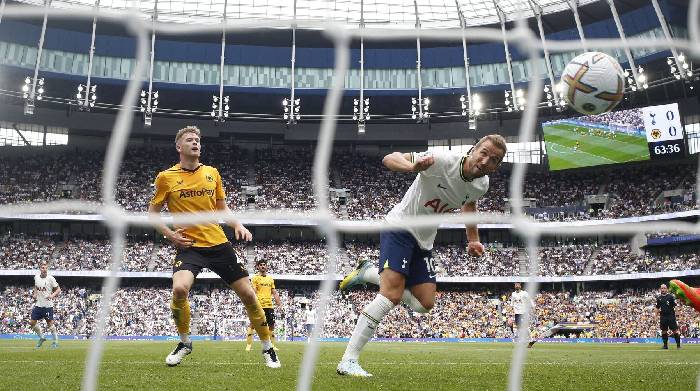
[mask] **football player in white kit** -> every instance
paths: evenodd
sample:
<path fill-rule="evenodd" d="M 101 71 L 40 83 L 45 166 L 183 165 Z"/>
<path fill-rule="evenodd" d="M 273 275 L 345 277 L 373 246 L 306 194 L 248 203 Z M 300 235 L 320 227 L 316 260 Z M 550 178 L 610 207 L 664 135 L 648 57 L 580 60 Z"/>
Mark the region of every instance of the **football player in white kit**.
<path fill-rule="evenodd" d="M 514 283 L 514 291 L 511 295 L 510 299 L 510 303 L 513 309 L 514 315 L 514 327 L 518 329 L 525 326 L 528 330 L 528 336 L 531 336 L 529 322 L 525 319 L 524 315 L 526 312 L 526 306 L 530 306 L 532 312 L 535 306 L 534 302 L 530 297 L 527 291 L 523 290 L 521 283 Z M 528 345 L 529 348 L 535 344 L 536 340 L 531 338 Z M 513 332 L 516 337 L 518 332 Z"/>
<path fill-rule="evenodd" d="M 360 353 L 384 317 L 402 301 L 416 312 L 427 313 L 434 307 L 436 288 L 436 273 L 431 256 L 431 252 L 438 227 L 405 228 L 399 221 L 402 217 L 417 216 L 451 212 L 458 209 L 464 213 L 476 213 L 476 200 L 487 192 L 489 185 L 489 175 L 499 167 L 507 151 L 505 139 L 499 135 L 488 135 L 479 140 L 468 154 L 444 152 L 403 153 L 395 152 L 383 157 L 383 163 L 389 170 L 397 172 L 414 172 L 419 173 L 401 201 L 386 215 L 386 222 L 397 227 L 391 231 L 381 231 L 380 236 L 380 258 L 376 268 L 370 262 L 365 260 L 341 282 L 340 289 L 345 290 L 360 284 L 372 283 L 380 286 L 379 294 L 362 311 L 342 359 L 337 368 L 338 374 L 363 377 L 373 376 L 360 367 L 358 361 Z M 468 253 L 473 256 L 481 256 L 484 251 L 476 225 L 468 225 L 465 230 L 468 241 Z"/>
<path fill-rule="evenodd" d="M 52 334 L 53 338 L 52 348 L 58 348 L 58 338 L 56 326 L 53 320 L 54 308 L 53 300 L 61 291 L 56 279 L 52 276 L 48 275 L 48 265 L 45 261 L 40 264 L 40 272 L 34 276 L 34 283 L 33 296 L 36 301 L 35 305 L 32 310 L 30 320 L 30 327 L 37 333 L 39 340 L 35 346 L 39 349 L 46 340 L 40 325 L 38 322 L 42 319 L 46 319 L 47 325 Z"/>

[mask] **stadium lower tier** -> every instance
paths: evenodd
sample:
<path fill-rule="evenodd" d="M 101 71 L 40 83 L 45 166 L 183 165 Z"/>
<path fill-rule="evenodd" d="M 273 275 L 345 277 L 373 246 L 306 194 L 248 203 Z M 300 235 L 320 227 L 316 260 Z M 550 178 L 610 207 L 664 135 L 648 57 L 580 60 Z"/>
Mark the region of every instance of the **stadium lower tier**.
<path fill-rule="evenodd" d="M 682 163 L 675 162 L 666 165 L 650 164 L 609 168 L 603 173 L 599 170 L 550 173 L 532 168 L 524 180 L 523 197 L 534 201 L 530 214 L 542 221 L 579 220 L 639 216 L 694 209 L 696 205 L 695 188 L 697 166 L 695 162 Z M 251 209 L 264 210 L 281 209 L 303 211 L 316 207 L 311 184 L 311 168 L 314 157 L 311 146 L 294 149 L 264 149 L 248 151 L 233 146 L 212 144 L 205 146 L 201 162 L 219 168 L 227 194 L 227 202 L 233 210 Z M 9 156 L 0 161 L 0 204 L 39 202 L 68 198 L 101 203 L 101 177 L 104 154 L 99 151 L 50 147 L 31 155 Z M 381 164 L 381 156 L 335 151 L 329 169 L 330 187 L 346 190 L 344 197 L 331 193 L 331 209 L 338 218 L 363 219 L 383 218 L 408 189 L 416 174 L 392 173 Z M 146 212 L 157 173 L 175 164 L 177 157 L 173 146 L 130 147 L 128 159 L 123 160 L 118 181 L 116 199 L 125 210 Z M 478 210 L 499 213 L 508 213 L 510 167 L 505 166 L 490 177 L 490 189 L 478 202 Z M 591 205 L 586 203 L 585 196 L 600 195 L 604 201 Z M 252 186 L 255 190 L 243 192 L 241 186 Z M 674 196 L 664 196 L 664 191 L 673 191 Z"/>
<path fill-rule="evenodd" d="M 580 244 L 574 245 L 543 246 L 539 250 L 540 276 L 595 275 L 693 270 L 700 269 L 697 245 L 690 245 L 664 250 L 633 251 L 630 245 L 611 245 Z M 35 269 L 40 261 L 47 261 L 51 270 L 83 271 L 88 270 L 106 270 L 110 259 L 111 245 L 108 240 L 86 239 L 55 240 L 50 237 L 39 236 L 15 235 L 0 239 L 0 256 L 3 260 L 2 269 Z M 433 255 L 439 276 L 512 276 L 525 275 L 529 261 L 525 249 L 488 245 L 485 255 L 480 258 L 469 257 L 463 244 L 439 244 L 434 247 Z M 238 255 L 249 265 L 258 260 L 266 260 L 271 274 L 317 275 L 324 273 L 329 254 L 323 241 L 257 241 L 247 247 L 238 246 Z M 154 242 L 150 240 L 130 240 L 127 244 L 121 270 L 135 272 L 156 271 L 167 272 L 172 270 L 172 263 L 175 258 L 175 248 L 168 244 Z M 376 261 L 379 256 L 378 246 L 354 242 L 346 242 L 340 252 L 336 272 L 343 274 L 353 269 L 360 259 Z"/>
<path fill-rule="evenodd" d="M 576 294 L 570 291 L 542 292 L 535 297 L 534 329 L 540 337 L 554 325 L 569 322 L 584 322 L 593 326 L 574 335 L 580 337 L 605 338 L 648 338 L 660 336 L 659 319 L 654 310 L 658 290 L 646 288 L 640 289 L 593 290 Z M 438 291 L 435 308 L 428 314 L 415 313 L 402 304 L 391 311 L 377 329 L 376 337 L 393 338 L 508 338 L 513 336 L 513 313 L 508 298 L 509 292 L 495 288 L 473 290 L 451 289 Z M 177 334 L 169 309 L 170 293 L 169 285 L 121 287 L 113 299 L 106 335 L 133 336 L 144 335 L 155 336 Z M 192 335 L 245 336 L 247 318 L 242 304 L 232 291 L 211 285 L 201 285 L 192 291 L 189 298 L 192 310 Z M 56 300 L 54 313 L 60 334 L 89 336 L 93 331 L 97 309 L 101 295 L 99 286 L 66 286 Z M 288 287 L 278 289 L 283 305 L 276 309 L 276 333 L 280 338 L 306 335 L 306 305 L 316 310 L 319 297 L 318 290 L 308 287 Z M 340 338 L 351 336 L 359 312 L 376 296 L 377 291 L 360 290 L 347 293 L 333 292 L 321 337 Z M 28 323 L 33 304 L 29 285 L 0 285 L 0 334 L 31 333 Z M 700 316 L 690 307 L 677 303 L 676 313 L 682 337 L 700 338 Z"/>

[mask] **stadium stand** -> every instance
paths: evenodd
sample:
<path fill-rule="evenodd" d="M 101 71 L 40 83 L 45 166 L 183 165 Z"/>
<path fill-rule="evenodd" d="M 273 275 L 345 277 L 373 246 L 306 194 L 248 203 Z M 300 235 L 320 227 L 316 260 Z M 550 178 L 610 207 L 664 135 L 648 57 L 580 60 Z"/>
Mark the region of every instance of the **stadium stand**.
<path fill-rule="evenodd" d="M 406 338 L 458 338 L 511 337 L 513 332 L 506 321 L 512 313 L 505 292 L 486 290 L 447 290 L 439 292 L 434 310 L 428 314 L 415 313 L 404 306 L 397 307 L 377 331 L 377 337 Z M 569 292 L 543 292 L 536 296 L 536 326 L 541 330 L 563 321 L 572 322 L 593 321 L 597 326 L 592 334 L 582 336 L 610 338 L 656 337 L 658 333 L 653 306 L 657 294 L 656 290 L 629 290 L 617 291 L 595 290 L 575 295 Z M 115 295 L 106 335 L 175 335 L 168 306 L 169 289 L 144 286 L 121 287 Z M 246 326 L 243 306 L 229 290 L 209 287 L 195 289 L 191 295 L 194 334 L 244 336 Z M 57 299 L 56 318 L 62 333 L 87 336 L 92 332 L 99 295 L 99 289 L 82 286 L 68 287 Z M 357 291 L 346 294 L 337 292 L 333 295 L 323 333 L 324 337 L 348 337 L 351 333 L 358 313 L 374 296 L 374 291 Z M 0 287 L 0 334 L 30 332 L 27 322 L 32 303 L 28 293 L 29 286 L 8 285 Z M 304 336 L 302 303 L 309 301 L 314 309 L 319 299 L 316 289 L 296 287 L 278 289 L 283 304 L 278 317 L 278 335 Z M 677 309 L 679 326 L 685 337 L 700 337 L 700 322 L 691 307 L 681 306 Z"/>
<path fill-rule="evenodd" d="M 563 172 L 530 172 L 526 178 L 524 197 L 535 199 L 537 208 L 531 212 L 538 220 L 577 220 L 639 216 L 694 209 L 695 165 L 691 163 L 679 164 L 613 168 L 601 176 L 599 171 Z M 310 178 L 313 154 L 307 150 L 266 149 L 249 152 L 234 146 L 213 144 L 205 146 L 204 162 L 218 167 L 228 192 L 227 201 L 232 209 L 246 208 L 246 199 L 241 196 L 241 186 L 248 185 L 260 187 L 253 208 L 263 210 L 277 208 L 302 211 L 315 207 Z M 36 155 L 30 162 L 20 157 L 11 157 L 0 163 L 0 204 L 29 202 L 71 198 L 100 202 L 100 169 L 104 156 L 100 152 L 66 149 Z M 391 173 L 382 166 L 379 157 L 347 152 L 334 155 L 330 171 L 338 173 L 336 187 L 348 188 L 347 219 L 378 219 L 385 215 L 410 185 L 415 175 Z M 176 155 L 170 147 L 138 147 L 129 151 L 129 158 L 124 161 L 119 179 L 117 200 L 127 210 L 145 212 L 147 207 L 155 174 L 174 165 Z M 508 168 L 491 176 L 489 192 L 479 202 L 480 211 L 508 213 Z M 609 194 L 609 200 L 602 209 L 592 209 L 585 201 L 585 195 Z M 657 200 L 664 190 L 685 189 L 689 197 Z M 249 183 L 248 167 L 254 167 L 254 183 Z M 562 207 L 574 212 L 559 213 Z"/>
<path fill-rule="evenodd" d="M 666 249 L 662 252 L 648 250 L 642 255 L 635 255 L 628 244 L 607 245 L 585 244 L 547 244 L 539 248 L 540 266 L 540 276 L 601 275 L 608 274 L 692 270 L 700 268 L 696 246 L 688 246 L 674 250 Z M 107 239 L 85 239 L 75 238 L 60 242 L 56 237 L 17 235 L 0 240 L 0 255 L 4 260 L 4 269 L 35 269 L 39 261 L 48 261 L 52 270 L 106 270 L 112 246 Z M 266 260 L 271 274 L 300 275 L 319 275 L 324 273 L 328 255 L 324 241 L 255 241 L 248 249 L 242 245 L 237 245 L 237 252 L 244 263 L 251 264 L 256 260 Z M 528 263 L 524 249 L 489 245 L 483 258 L 475 258 L 467 255 L 465 246 L 458 244 L 440 244 L 434 248 L 434 257 L 438 270 L 438 275 L 455 277 L 464 276 L 519 276 L 527 269 L 521 269 L 521 263 Z M 121 271 L 171 271 L 176 248 L 166 243 L 161 244 L 145 238 L 132 238 L 128 241 Z M 346 242 L 343 247 L 347 257 L 340 256 L 335 272 L 341 274 L 347 273 L 362 259 L 377 260 L 380 254 L 377 245 L 357 242 Z"/>

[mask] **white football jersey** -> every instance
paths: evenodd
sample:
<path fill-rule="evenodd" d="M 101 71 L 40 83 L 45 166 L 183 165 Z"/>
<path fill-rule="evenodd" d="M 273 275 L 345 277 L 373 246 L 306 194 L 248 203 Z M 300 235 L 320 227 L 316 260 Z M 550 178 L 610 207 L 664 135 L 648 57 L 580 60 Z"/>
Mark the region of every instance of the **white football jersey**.
<path fill-rule="evenodd" d="M 316 310 L 314 309 L 310 309 L 312 310 L 307 309 L 305 312 L 306 322 L 304 323 L 309 324 L 315 324 L 316 322 Z"/>
<path fill-rule="evenodd" d="M 519 291 L 514 291 L 511 296 L 510 301 L 513 308 L 514 313 L 521 315 L 525 313 L 527 305 L 532 305 L 528 293 L 524 290 Z"/>
<path fill-rule="evenodd" d="M 389 223 L 398 223 L 398 218 L 451 212 L 456 209 L 460 209 L 465 203 L 473 202 L 486 193 L 489 186 L 489 177 L 485 176 L 471 180 L 464 178 L 462 168 L 467 155 L 448 152 L 435 152 L 411 153 L 412 162 L 422 156 L 433 155 L 434 163 L 427 169 L 419 173 L 399 203 L 387 214 L 386 219 Z M 427 250 L 432 249 L 438 226 L 433 227 L 413 228 L 400 227 L 409 231 L 415 238 L 421 248 Z"/>
<path fill-rule="evenodd" d="M 53 290 L 59 286 L 57 282 L 53 276 L 46 274 L 48 275 L 44 278 L 41 277 L 39 273 L 34 276 L 34 288 L 37 293 L 37 300 L 35 305 L 38 307 L 49 308 L 53 307 L 54 305 L 52 300 L 48 299 L 48 297 L 53 291 Z"/>

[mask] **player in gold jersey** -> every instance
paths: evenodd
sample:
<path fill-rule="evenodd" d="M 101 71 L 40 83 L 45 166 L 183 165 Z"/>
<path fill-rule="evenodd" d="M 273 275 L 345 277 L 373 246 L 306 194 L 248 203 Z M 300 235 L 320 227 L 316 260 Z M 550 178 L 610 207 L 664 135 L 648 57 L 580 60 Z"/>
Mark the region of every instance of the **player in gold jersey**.
<path fill-rule="evenodd" d="M 263 260 L 259 260 L 256 264 L 258 273 L 253 276 L 251 281 L 259 301 L 265 313 L 267 322 L 271 335 L 271 340 L 273 344 L 273 349 L 278 350 L 274 345 L 275 339 L 274 331 L 275 321 L 273 299 L 274 297 L 274 303 L 278 308 L 281 307 L 281 301 L 278 293 L 275 287 L 274 279 L 267 275 L 267 263 Z M 253 327 L 249 324 L 247 331 L 247 338 L 246 351 L 250 351 L 252 347 L 253 337 Z"/>
<path fill-rule="evenodd" d="M 170 366 L 178 365 L 184 357 L 192 352 L 192 343 L 190 339 L 190 306 L 187 297 L 196 277 L 203 268 L 208 268 L 220 276 L 236 293 L 243 303 L 251 323 L 260 337 L 263 347 L 263 356 L 268 367 L 279 368 L 281 364 L 272 346 L 269 329 L 265 318 L 265 314 L 248 279 L 248 273 L 238 261 L 236 254 L 220 225 L 215 223 L 207 223 L 178 226 L 172 229 L 165 225 L 161 225 L 156 228 L 178 248 L 173 265 L 173 295 L 170 305 L 181 341 L 177 346 L 166 358 L 166 363 Z M 179 153 L 180 163 L 158 174 L 155 181 L 155 191 L 149 206 L 149 213 L 159 215 L 165 203 L 171 213 L 188 213 L 222 211 L 231 212 L 226 204 L 222 180 L 217 169 L 200 163 L 201 146 L 200 141 L 200 130 L 195 127 L 186 127 L 178 131 L 175 139 L 176 149 Z M 238 221 L 228 224 L 234 231 L 236 240 L 252 241 L 252 234 Z"/>

